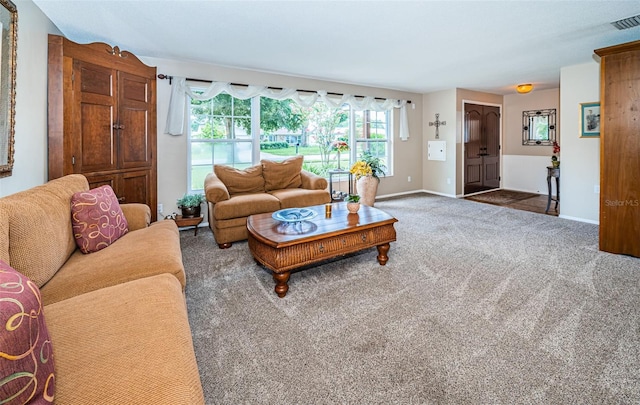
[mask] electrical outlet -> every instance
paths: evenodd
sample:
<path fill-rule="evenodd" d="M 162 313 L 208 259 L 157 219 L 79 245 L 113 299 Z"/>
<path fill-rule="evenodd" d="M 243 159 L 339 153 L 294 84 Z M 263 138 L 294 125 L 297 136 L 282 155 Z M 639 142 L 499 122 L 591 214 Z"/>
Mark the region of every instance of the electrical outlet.
<path fill-rule="evenodd" d="M 451 183 L 451 178 L 447 178 L 447 180 L 446 180 L 448 185 L 452 184 Z"/>
<path fill-rule="evenodd" d="M 594 185 L 594 193 L 596 194 L 600 194 L 600 186 L 598 185 Z"/>
<path fill-rule="evenodd" d="M 412 180 L 411 176 L 408 176 L 408 182 L 411 182 Z"/>
<path fill-rule="evenodd" d="M 159 203 L 157 206 L 157 210 L 159 213 L 163 213 L 163 204 Z"/>

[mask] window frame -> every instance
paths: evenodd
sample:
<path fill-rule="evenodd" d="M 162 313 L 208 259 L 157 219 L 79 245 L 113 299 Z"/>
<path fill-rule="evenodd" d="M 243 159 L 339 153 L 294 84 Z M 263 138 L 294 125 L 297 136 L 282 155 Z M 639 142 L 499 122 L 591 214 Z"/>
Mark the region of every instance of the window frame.
<path fill-rule="evenodd" d="M 192 164 L 193 152 L 193 147 L 195 143 L 215 144 L 216 143 L 251 143 L 251 165 L 259 164 L 261 158 L 260 139 L 261 139 L 260 116 L 260 96 L 255 96 L 250 99 L 250 117 L 251 123 L 250 140 L 243 139 L 239 140 L 235 138 L 229 139 L 192 139 L 191 112 L 192 105 L 189 101 L 189 116 L 187 136 L 187 181 L 189 193 L 199 193 L 204 191 L 204 183 L 200 188 L 194 189 L 192 186 L 194 165 Z M 394 130 L 394 117 L 396 109 L 383 111 L 386 117 L 386 139 L 356 139 L 356 115 L 357 111 L 351 106 L 349 106 L 349 122 L 348 126 L 349 130 L 349 167 L 344 169 L 349 169 L 354 162 L 358 160 L 358 144 L 377 144 L 384 143 L 386 152 L 385 155 L 386 176 L 393 176 Z M 212 152 L 211 161 L 215 162 L 212 147 Z M 368 111 L 375 112 L 373 109 Z M 233 100 L 236 97 L 231 96 Z"/>

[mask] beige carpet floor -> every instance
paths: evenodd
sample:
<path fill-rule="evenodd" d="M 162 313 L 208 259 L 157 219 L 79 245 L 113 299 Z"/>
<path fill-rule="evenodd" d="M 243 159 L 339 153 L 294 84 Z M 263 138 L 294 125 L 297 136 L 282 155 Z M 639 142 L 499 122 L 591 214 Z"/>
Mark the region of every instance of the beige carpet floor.
<path fill-rule="evenodd" d="M 396 216 L 398 240 L 391 247 L 387 266 L 377 265 L 375 248 L 292 274 L 289 293 L 283 300 L 274 295 L 271 274 L 256 264 L 249 253 L 246 242 L 235 243 L 229 250 L 218 249 L 209 230 L 180 233 L 187 276 L 186 295 L 198 364 L 208 404 L 640 404 L 640 259 L 600 252 L 597 247 L 598 229 L 595 225 L 465 200 L 426 195 L 377 202 L 375 206 Z"/>

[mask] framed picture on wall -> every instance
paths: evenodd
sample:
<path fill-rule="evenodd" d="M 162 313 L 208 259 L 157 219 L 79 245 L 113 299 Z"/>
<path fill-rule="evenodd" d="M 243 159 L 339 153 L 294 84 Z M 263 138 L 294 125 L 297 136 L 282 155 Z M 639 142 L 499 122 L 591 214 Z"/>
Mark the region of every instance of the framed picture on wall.
<path fill-rule="evenodd" d="M 580 137 L 600 137 L 600 103 L 598 102 L 580 103 Z"/>

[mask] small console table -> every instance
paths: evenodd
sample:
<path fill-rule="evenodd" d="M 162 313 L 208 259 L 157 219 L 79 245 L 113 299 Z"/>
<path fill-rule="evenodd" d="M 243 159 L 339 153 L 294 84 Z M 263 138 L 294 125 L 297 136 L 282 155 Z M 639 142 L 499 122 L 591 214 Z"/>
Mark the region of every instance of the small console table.
<path fill-rule="evenodd" d="M 176 225 L 179 227 L 185 227 L 194 226 L 195 231 L 193 236 L 197 236 L 198 229 L 198 225 L 203 221 L 203 215 L 201 215 L 197 217 L 182 217 L 182 215 L 177 215 L 175 219 Z"/>
<path fill-rule="evenodd" d="M 560 200 L 560 168 L 558 167 L 547 166 L 547 172 L 548 197 L 547 206 L 545 212 L 546 214 L 549 210 L 552 201 L 555 201 L 555 211 L 558 212 L 558 204 Z M 553 197 L 552 192 L 552 184 L 551 179 L 555 177 L 556 189 L 556 197 Z"/>
<path fill-rule="evenodd" d="M 343 182 L 342 177 L 345 176 L 347 177 L 348 185 L 348 194 L 352 194 L 352 175 L 349 170 L 336 169 L 328 171 L 329 175 L 329 190 L 332 202 L 339 201 L 343 201 L 346 195 L 343 191 L 337 190 L 334 186 L 334 182 L 339 184 L 342 180 Z"/>

